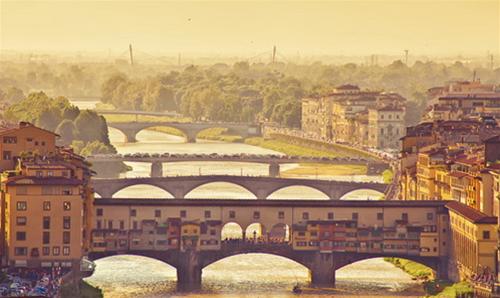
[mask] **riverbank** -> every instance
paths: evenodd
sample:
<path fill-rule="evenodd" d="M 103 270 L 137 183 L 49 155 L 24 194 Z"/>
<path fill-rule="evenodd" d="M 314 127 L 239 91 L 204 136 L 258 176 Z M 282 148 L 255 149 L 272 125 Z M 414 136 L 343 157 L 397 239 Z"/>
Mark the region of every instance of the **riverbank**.
<path fill-rule="evenodd" d="M 191 122 L 191 119 L 186 117 L 182 117 L 160 116 L 140 115 L 116 114 L 107 114 L 102 116 L 104 117 L 108 123 L 117 122 L 174 122 L 180 122 L 182 123 L 187 122 Z"/>
<path fill-rule="evenodd" d="M 394 265 L 418 280 L 422 281 L 424 290 L 426 291 L 427 295 L 426 297 L 439 297 L 443 298 L 466 297 L 465 295 L 473 295 L 474 291 L 473 287 L 469 283 L 465 282 L 454 283 L 449 281 L 439 280 L 435 280 L 433 272 L 431 268 L 415 262 L 398 258 L 384 258 L 384 260 Z"/>

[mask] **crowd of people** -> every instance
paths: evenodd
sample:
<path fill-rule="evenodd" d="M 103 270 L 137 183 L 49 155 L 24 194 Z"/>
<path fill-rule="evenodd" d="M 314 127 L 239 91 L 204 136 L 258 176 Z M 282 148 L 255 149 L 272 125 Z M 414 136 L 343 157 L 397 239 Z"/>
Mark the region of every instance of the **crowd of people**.
<path fill-rule="evenodd" d="M 61 286 L 62 276 L 69 271 L 60 267 L 53 267 L 51 268 L 34 269 L 24 268 L 19 268 L 5 269 L 2 273 L 2 281 L 0 284 L 0 297 L 57 297 Z"/>

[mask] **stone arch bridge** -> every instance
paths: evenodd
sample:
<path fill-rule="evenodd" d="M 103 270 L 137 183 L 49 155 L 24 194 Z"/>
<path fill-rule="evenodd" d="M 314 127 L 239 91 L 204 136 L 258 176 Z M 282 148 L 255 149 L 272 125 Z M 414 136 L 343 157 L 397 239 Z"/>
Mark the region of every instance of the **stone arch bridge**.
<path fill-rule="evenodd" d="M 261 135 L 261 129 L 259 125 L 254 124 L 213 122 L 193 122 L 189 123 L 173 122 L 111 122 L 107 125 L 122 132 L 126 138 L 126 142 L 136 142 L 136 137 L 137 133 L 144 129 L 161 126 L 176 128 L 185 134 L 188 143 L 192 143 L 196 141 L 196 137 L 198 133 L 205 129 L 219 127 L 228 129 L 228 133 L 233 133 L 241 136 L 244 138 Z"/>
<path fill-rule="evenodd" d="M 363 189 L 368 189 L 384 193 L 387 188 L 387 184 L 375 182 L 353 182 L 329 180 L 321 180 L 290 178 L 280 178 L 256 176 L 205 175 L 207 176 L 180 176 L 151 178 L 147 177 L 141 178 L 96 179 L 93 180 L 94 191 L 103 198 L 112 198 L 115 193 L 127 187 L 135 185 L 150 185 L 155 186 L 169 193 L 178 199 L 185 198 L 188 193 L 198 187 L 209 183 L 218 182 L 225 182 L 241 186 L 254 195 L 257 199 L 262 200 L 266 199 L 273 193 L 283 188 L 291 186 L 304 186 L 313 188 L 323 193 L 332 200 L 338 200 L 351 191 Z"/>

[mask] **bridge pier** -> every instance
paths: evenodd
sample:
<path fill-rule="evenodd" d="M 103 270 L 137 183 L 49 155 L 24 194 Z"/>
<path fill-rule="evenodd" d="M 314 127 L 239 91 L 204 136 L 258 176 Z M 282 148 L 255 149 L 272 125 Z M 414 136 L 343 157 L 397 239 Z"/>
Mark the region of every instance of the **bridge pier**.
<path fill-rule="evenodd" d="M 201 288 L 201 284 L 202 268 L 201 264 L 199 260 L 199 255 L 196 251 L 192 250 L 188 250 L 188 251 L 180 253 L 179 258 L 179 264 L 176 269 L 177 269 L 177 289 L 181 291 L 187 291 L 196 290 Z"/>
<path fill-rule="evenodd" d="M 269 176 L 272 177 L 279 177 L 280 175 L 280 165 L 278 163 L 274 162 L 273 162 L 269 164 Z"/>
<path fill-rule="evenodd" d="M 163 166 L 162 162 L 158 161 L 154 161 L 156 162 L 152 162 L 151 165 L 150 177 L 163 177 Z"/>
<path fill-rule="evenodd" d="M 310 270 L 311 284 L 318 286 L 324 286 L 335 287 L 335 268 L 334 257 L 332 253 L 322 253 L 318 252 L 315 256 Z"/>

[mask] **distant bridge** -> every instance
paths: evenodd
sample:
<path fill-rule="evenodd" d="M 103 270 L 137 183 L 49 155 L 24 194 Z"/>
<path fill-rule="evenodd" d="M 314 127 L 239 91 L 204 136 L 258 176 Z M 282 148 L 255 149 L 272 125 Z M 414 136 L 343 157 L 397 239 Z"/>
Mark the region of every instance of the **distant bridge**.
<path fill-rule="evenodd" d="M 122 132 L 126 138 L 126 142 L 136 142 L 136 134 L 142 130 L 153 127 L 171 127 L 182 131 L 185 135 L 188 143 L 195 142 L 197 134 L 203 130 L 210 128 L 214 128 L 219 127 L 228 129 L 228 133 L 231 133 L 239 135 L 243 137 L 260 136 L 261 134 L 260 126 L 256 124 L 237 123 L 219 122 L 198 122 L 184 123 L 172 121 L 168 122 L 109 122 L 108 126 L 116 129 Z"/>
<path fill-rule="evenodd" d="M 250 192 L 259 200 L 265 200 L 273 193 L 283 188 L 293 186 L 304 186 L 313 188 L 323 193 L 332 200 L 340 200 L 343 196 L 352 191 L 363 189 L 373 190 L 382 193 L 386 192 L 387 184 L 375 182 L 352 182 L 328 180 L 299 179 L 295 178 L 278 178 L 251 176 L 209 175 L 204 176 L 185 176 L 154 178 L 129 178 L 107 179 L 93 179 L 94 191 L 103 198 L 112 198 L 115 193 L 127 187 L 135 185 L 150 185 L 155 186 L 171 194 L 174 198 L 181 199 L 185 198 L 187 194 L 198 187 L 209 183 L 218 182 L 226 182 L 241 186 Z"/>
<path fill-rule="evenodd" d="M 138 116 L 142 115 L 147 116 L 161 116 L 176 117 L 180 117 L 183 116 L 175 112 L 167 112 L 169 111 L 163 112 L 144 111 L 126 110 L 106 110 L 96 109 L 95 112 L 101 115 L 134 115 Z"/>
<path fill-rule="evenodd" d="M 313 163 L 339 165 L 366 165 L 368 170 L 368 174 L 373 174 L 380 173 L 389 166 L 384 163 L 365 158 L 349 157 L 310 157 L 296 156 L 274 155 L 236 154 L 232 155 L 206 154 L 159 154 L 135 153 L 126 155 L 116 154 L 111 154 L 95 155 L 87 157 L 87 161 L 94 163 L 101 163 L 121 161 L 124 162 L 146 162 L 151 163 L 151 177 L 163 177 L 163 168 L 162 163 L 199 161 L 208 162 L 234 162 L 257 163 L 264 163 L 269 164 L 269 176 L 277 178 L 280 174 L 280 164 L 295 163 Z"/>

